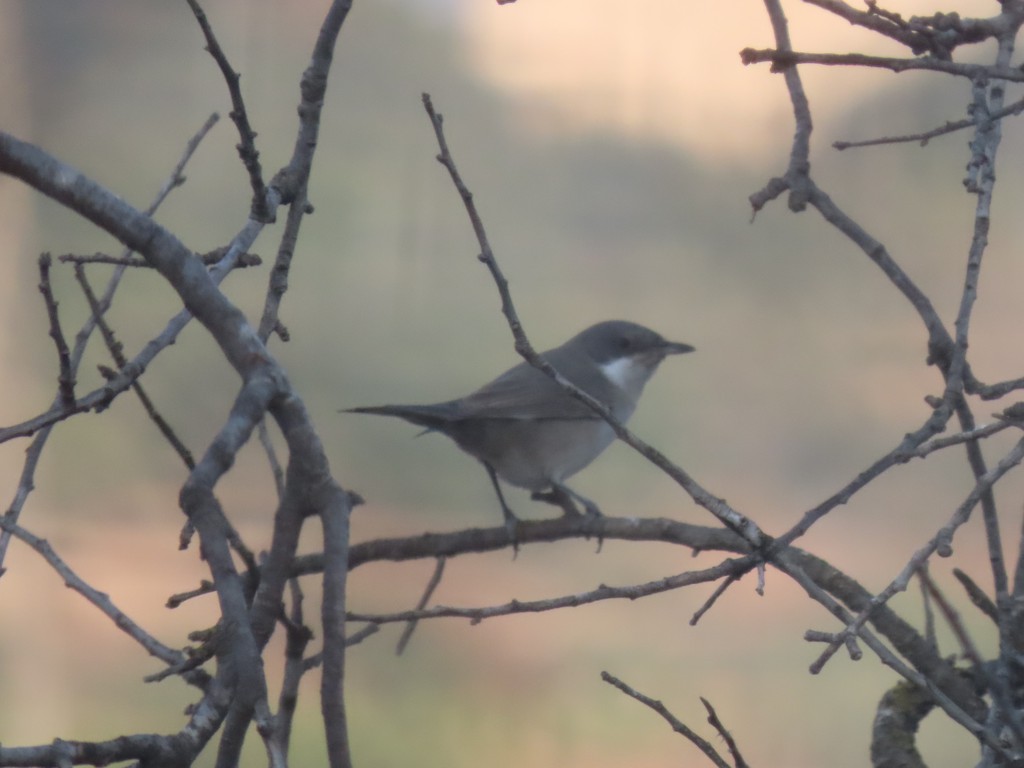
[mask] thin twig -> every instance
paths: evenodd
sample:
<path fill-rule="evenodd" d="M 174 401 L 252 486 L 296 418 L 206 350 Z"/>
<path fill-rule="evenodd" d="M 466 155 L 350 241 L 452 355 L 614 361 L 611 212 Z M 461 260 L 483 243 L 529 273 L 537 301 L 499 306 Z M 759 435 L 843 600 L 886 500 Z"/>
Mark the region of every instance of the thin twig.
<path fill-rule="evenodd" d="M 969 394 L 976 394 L 984 400 L 993 400 L 1001 398 L 1010 392 L 1017 390 L 1024 389 L 1024 377 L 1005 381 L 990 385 L 985 384 L 972 376 L 969 370 L 965 374 L 965 390 Z"/>
<path fill-rule="evenodd" d="M 437 557 L 434 570 L 417 605 L 416 610 L 424 609 L 439 585 L 443 575 L 447 558 L 443 557 Z M 407 623 L 396 646 L 396 655 L 402 655 L 412 636 L 418 623 L 418 619 L 411 619 Z"/>
<path fill-rule="evenodd" d="M 447 144 L 443 129 L 443 115 L 437 112 L 428 93 L 422 93 L 422 99 L 424 107 L 430 119 L 440 151 L 436 159 L 446 168 L 459 195 L 462 200 L 481 251 L 478 258 L 489 270 L 498 289 L 501 301 L 501 310 L 505 317 L 514 337 L 517 352 L 529 359 L 526 355 L 537 356 L 524 332 L 510 294 L 507 281 L 494 255 L 481 218 L 475 204 L 472 194 L 463 180 L 456 166 Z"/>
<path fill-rule="evenodd" d="M 78 413 L 105 409 L 119 395 L 129 388 L 158 354 L 175 341 L 178 335 L 194 317 L 188 309 L 183 309 L 170 320 L 160 335 L 150 341 L 137 356 L 130 361 L 122 372 L 98 389 L 79 399 L 72 405 L 66 408 L 56 404 L 48 411 L 24 422 L 5 428 L 0 428 L 0 443 L 18 437 L 28 436 Z M 221 261 L 209 269 L 209 278 L 216 286 L 231 272 L 240 256 L 255 239 L 263 228 L 264 224 L 251 218 L 233 240 Z M 258 357 L 247 357 L 234 360 L 239 364 L 250 364 Z M 268 196 L 275 206 L 280 201 L 272 189 Z"/>
<path fill-rule="evenodd" d="M 630 697 L 643 704 L 657 713 L 671 726 L 674 731 L 682 735 L 702 751 L 707 758 L 719 768 L 732 768 L 709 742 L 701 737 L 672 714 L 662 702 L 651 698 L 637 691 L 607 671 L 603 671 L 601 675 L 602 679 Z"/>
<path fill-rule="evenodd" d="M 956 530 L 967 521 L 973 508 L 978 504 L 982 496 L 1012 468 L 1024 460 L 1024 438 L 995 466 L 979 479 L 964 501 L 957 508 L 948 523 L 923 547 L 916 552 L 907 564 L 888 586 L 874 596 L 864 610 L 840 632 L 833 635 L 833 640 L 811 667 L 813 673 L 819 671 L 837 650 L 842 647 L 848 638 L 856 635 L 873 612 L 899 592 L 905 590 L 912 576 L 919 571 L 922 564 L 936 552 L 943 556 L 951 555 L 951 540 Z"/>
<path fill-rule="evenodd" d="M 266 419 L 260 422 L 258 429 L 258 437 L 263 448 L 272 474 L 277 492 L 278 499 L 282 499 L 285 494 L 285 474 L 273 444 L 267 424 Z"/>
<path fill-rule="evenodd" d="M 227 85 L 232 104 L 232 110 L 229 115 L 236 126 L 240 137 L 240 142 L 237 148 L 239 155 L 248 174 L 253 195 L 251 213 L 256 220 L 264 222 L 272 220 L 272 213 L 266 199 L 266 187 L 263 180 L 259 154 L 255 144 L 256 133 L 252 129 L 250 124 L 239 84 L 240 76 L 231 66 L 215 35 L 204 11 L 196 0 L 187 0 L 200 26 L 206 41 L 206 49 L 214 59 L 221 71 Z"/>
<path fill-rule="evenodd" d="M 528 601 L 512 600 L 504 604 L 486 607 L 467 608 L 440 606 L 383 614 L 349 613 L 347 617 L 349 621 L 367 622 L 380 624 L 446 617 L 468 618 L 475 624 L 489 618 L 525 613 L 535 613 L 580 606 L 611 599 L 625 599 L 632 600 L 701 583 L 717 580 L 734 572 L 747 569 L 757 556 L 748 556 L 744 558 L 731 559 L 706 569 L 686 572 L 639 584 L 615 587 L 601 585 L 590 591 L 553 598 Z"/>
<path fill-rule="evenodd" d="M 732 584 L 737 583 L 743 574 L 730 574 L 720 583 L 702 605 L 692 616 L 689 622 L 690 626 L 695 626 Z"/>
<path fill-rule="evenodd" d="M 152 215 L 167 196 L 173 189 L 185 183 L 186 179 L 182 172 L 202 141 L 219 120 L 219 115 L 213 112 L 200 128 L 187 143 L 184 152 L 168 178 L 158 192 L 154 200 L 145 211 L 147 215 Z"/>
<path fill-rule="evenodd" d="M 34 477 L 36 466 L 48 440 L 53 424 L 60 420 L 59 410 L 61 406 L 59 394 L 51 407 L 50 420 L 26 434 L 35 434 L 28 449 L 13 501 L 5 514 L 7 522 L 16 523 L 34 485 Z M 147 215 L 152 215 L 173 190 L 184 183 L 183 171 L 201 142 L 219 119 L 214 112 L 188 141 L 182 155 L 146 210 Z M 74 347 L 70 355 L 71 370 L 77 371 L 83 358 L 88 341 L 96 327 L 95 316 L 90 314 L 76 335 Z M 109 307 L 124 273 L 124 267 L 118 267 L 110 277 L 99 303 L 104 312 Z M 4 571 L 3 565 L 11 536 L 5 531 L 0 531 L 0 576 Z M 130 249 L 125 249 L 122 255 L 126 258 L 131 254 Z M 75 412 L 86 410 L 76 407 Z M 9 438 L 0 437 L 0 442 Z"/>
<path fill-rule="evenodd" d="M 917 309 L 929 332 L 929 347 L 935 357 L 944 357 L 953 346 L 953 341 L 930 301 L 882 246 L 839 208 L 809 177 L 809 135 L 812 127 L 808 102 L 796 66 L 785 69 L 785 81 L 793 108 L 796 127 L 788 168 L 784 177 L 771 179 L 763 189 L 751 195 L 750 200 L 754 213 L 787 189 L 794 190 L 795 198 L 791 195 L 790 208 L 807 200 L 823 217 L 851 239 L 879 266 L 890 280 Z M 819 520 L 899 461 L 903 461 L 926 440 L 941 431 L 952 414 L 952 406 L 947 403 L 941 408 L 937 408 L 921 428 L 905 437 L 898 446 L 867 468 L 836 493 L 804 514 L 795 526 L 773 541 L 766 554 L 767 560 L 803 535 Z M 788 23 L 779 0 L 765 0 L 778 48 L 781 52 L 791 52 L 792 47 L 788 32 Z"/>
<path fill-rule="evenodd" d="M 1024 744 L 1024 724 L 1005 677 L 999 674 L 990 674 L 986 669 L 985 662 L 958 613 L 926 572 L 922 571 L 920 575 L 923 583 L 942 611 L 943 615 L 959 642 L 964 653 L 971 662 L 977 675 L 985 681 L 986 687 L 998 705 L 1001 720 L 1011 731 L 1016 742 L 1015 746 L 1018 751 Z"/>
<path fill-rule="evenodd" d="M 969 442 L 977 441 L 991 436 L 1011 426 L 1015 426 L 1012 422 L 1003 420 L 995 422 L 945 437 L 934 439 L 902 455 L 897 459 L 900 463 L 911 458 L 922 458 L 936 451 Z"/>
<path fill-rule="evenodd" d="M 128 364 L 123 352 L 123 348 L 104 318 L 96 296 L 81 264 L 76 264 L 74 268 L 76 278 L 79 283 L 107 347 L 118 368 L 123 371 Z M 194 468 L 195 462 L 191 452 L 184 444 L 168 422 L 157 410 L 152 400 L 139 381 L 135 379 L 131 386 L 147 414 L 190 471 Z"/>
<path fill-rule="evenodd" d="M 347 633 L 345 639 L 345 647 L 350 648 L 361 643 L 368 638 L 380 631 L 380 626 L 375 624 L 367 624 L 355 632 Z M 320 667 L 323 662 L 323 653 L 319 652 L 306 658 L 303 662 L 304 670 L 307 671 Z"/>
<path fill-rule="evenodd" d="M 943 675 L 943 681 L 938 681 L 910 666 L 899 656 L 891 651 L 883 642 L 865 627 L 861 627 L 857 636 L 851 634 L 838 641 L 839 645 L 848 647 L 854 660 L 860 657 L 855 647 L 857 637 L 863 640 L 884 664 L 915 685 L 928 692 L 933 699 L 950 717 L 981 742 L 1001 756 L 1006 756 L 1007 751 L 995 735 L 967 711 L 964 705 L 950 696 L 950 691 L 962 701 L 964 695 L 959 680 Z M 773 560 L 777 567 L 796 581 L 808 594 L 848 627 L 855 621 L 854 617 L 828 594 L 801 568 L 792 568 L 795 551 L 790 547 Z M 828 642 L 836 636 L 831 633 L 809 632 L 805 633 L 806 640 Z M 813 675 L 821 671 L 817 662 L 810 669 Z M 890 636 L 890 640 L 896 641 L 895 636 Z"/>
<path fill-rule="evenodd" d="M 938 47 L 933 36 L 922 29 L 912 29 L 895 17 L 877 8 L 872 0 L 868 1 L 869 9 L 865 11 L 851 6 L 841 0 L 805 0 L 810 4 L 818 6 L 855 25 L 860 26 L 899 42 L 909 47 L 914 54 L 919 54 L 929 51 L 935 53 L 946 53 L 946 49 Z"/>
<path fill-rule="evenodd" d="M 964 588 L 970 601 L 997 625 L 999 620 L 997 607 L 991 599 L 971 577 L 959 568 L 953 568 L 953 574 Z"/>
<path fill-rule="evenodd" d="M 60 324 L 58 309 L 58 304 L 53 294 L 50 279 L 50 270 L 53 260 L 48 252 L 40 255 L 38 262 L 40 277 L 39 289 L 44 299 L 50 325 L 49 334 L 57 349 L 59 366 L 58 385 L 58 395 L 61 405 L 66 408 L 74 405 L 75 400 L 74 387 L 76 382 L 71 363 L 69 349 Z"/>
<path fill-rule="evenodd" d="M 917 572 L 918 576 L 925 619 L 924 637 L 935 650 L 938 651 L 938 642 L 935 629 L 935 620 L 930 591 L 926 580 L 928 577 L 928 564 L 926 561 Z"/>
<path fill-rule="evenodd" d="M 934 58 L 893 58 L 854 53 L 841 54 L 786 51 L 775 49 L 761 49 L 745 48 L 740 53 L 742 63 L 746 65 L 758 63 L 772 63 L 772 71 L 779 72 L 797 65 L 812 64 L 831 66 L 854 66 L 887 69 L 897 73 L 908 71 L 926 71 L 958 76 L 972 81 L 1003 80 L 1014 82 L 1024 82 L 1024 71 L 1015 68 L 955 62 Z"/>
<path fill-rule="evenodd" d="M 921 133 L 856 141 L 836 141 L 831 145 L 836 149 L 841 151 L 850 148 L 854 148 L 912 142 L 917 142 L 923 147 L 927 145 L 931 139 L 977 125 L 979 120 L 975 117 L 954 121 L 949 121 L 942 126 Z M 1024 99 L 1020 99 L 1005 107 L 994 111 L 986 119 L 994 120 L 1013 115 L 1020 115 L 1024 109 Z"/>
<path fill-rule="evenodd" d="M 62 263 L 83 264 L 102 264 L 143 269 L 153 269 L 153 265 L 141 258 L 129 256 L 112 256 L 101 253 L 90 254 L 92 255 L 64 254 L 57 257 Z M 243 268 L 261 266 L 262 260 L 257 254 L 241 253 L 234 264 L 234 268 Z M 227 248 L 218 248 L 211 251 L 196 255 L 204 264 L 211 266 L 219 262 L 226 253 Z"/>
<path fill-rule="evenodd" d="M 715 729 L 726 743 L 733 758 L 735 768 L 748 768 L 748 765 L 739 750 L 737 743 L 728 729 L 724 726 L 710 702 L 705 697 L 699 697 L 708 713 L 708 721 Z"/>
<path fill-rule="evenodd" d="M 160 642 L 129 617 L 115 605 L 109 596 L 95 589 L 86 582 L 61 558 L 47 541 L 34 535 L 25 529 L 0 517 L 0 527 L 5 531 L 37 552 L 63 580 L 66 586 L 78 593 L 110 619 L 113 623 L 147 651 L 152 656 L 168 664 L 180 664 L 186 659 L 181 652 Z"/>

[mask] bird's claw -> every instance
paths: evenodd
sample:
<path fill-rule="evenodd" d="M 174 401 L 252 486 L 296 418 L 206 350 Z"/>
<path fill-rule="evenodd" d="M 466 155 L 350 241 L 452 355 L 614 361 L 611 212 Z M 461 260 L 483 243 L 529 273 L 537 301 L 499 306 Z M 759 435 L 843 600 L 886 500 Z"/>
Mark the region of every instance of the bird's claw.
<path fill-rule="evenodd" d="M 509 509 L 504 506 L 503 511 L 506 530 L 513 548 L 513 560 L 517 557 L 519 549 L 519 531 L 520 519 Z"/>

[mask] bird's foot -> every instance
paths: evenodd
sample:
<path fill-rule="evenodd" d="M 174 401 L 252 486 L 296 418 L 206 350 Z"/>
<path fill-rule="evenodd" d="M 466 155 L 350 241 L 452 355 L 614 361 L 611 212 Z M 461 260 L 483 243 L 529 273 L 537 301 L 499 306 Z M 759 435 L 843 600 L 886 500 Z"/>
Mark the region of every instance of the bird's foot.
<path fill-rule="evenodd" d="M 547 492 L 536 491 L 531 494 L 531 500 L 539 501 L 557 506 L 562 509 L 564 517 L 580 517 L 581 515 L 572 498 L 564 489 L 556 487 Z"/>
<path fill-rule="evenodd" d="M 566 516 L 580 517 L 580 513 L 573 501 L 580 503 L 584 510 L 584 517 L 587 522 L 587 539 L 593 530 L 597 534 L 597 552 L 600 553 L 603 545 L 603 527 L 599 522 L 603 514 L 595 502 L 573 491 L 564 485 L 558 484 L 552 487 L 551 494 L 564 502 L 560 504 Z"/>
<path fill-rule="evenodd" d="M 517 558 L 519 549 L 519 530 L 520 520 L 508 507 L 503 505 L 502 509 L 506 530 L 513 548 L 513 560 Z"/>
<path fill-rule="evenodd" d="M 546 502 L 560 507 L 565 517 L 577 517 L 582 515 L 576 504 L 577 502 L 582 505 L 585 515 L 589 517 L 602 517 L 603 513 L 595 502 L 573 491 L 564 485 L 556 484 L 547 492 L 535 492 L 531 495 L 532 499 Z"/>

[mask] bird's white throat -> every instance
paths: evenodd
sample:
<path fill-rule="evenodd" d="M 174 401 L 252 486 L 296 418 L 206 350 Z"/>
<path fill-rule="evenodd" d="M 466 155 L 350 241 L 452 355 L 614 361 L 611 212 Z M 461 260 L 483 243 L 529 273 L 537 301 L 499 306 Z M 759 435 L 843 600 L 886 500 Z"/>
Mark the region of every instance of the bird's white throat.
<path fill-rule="evenodd" d="M 600 370 L 614 384 L 626 392 L 636 396 L 646 383 L 652 373 L 648 367 L 638 363 L 633 358 L 626 356 L 599 365 Z"/>

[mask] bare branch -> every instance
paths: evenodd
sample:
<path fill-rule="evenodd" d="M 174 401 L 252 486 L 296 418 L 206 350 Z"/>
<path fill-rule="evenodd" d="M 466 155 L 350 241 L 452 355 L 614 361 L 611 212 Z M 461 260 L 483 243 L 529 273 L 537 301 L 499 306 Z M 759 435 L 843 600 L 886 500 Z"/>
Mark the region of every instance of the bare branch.
<path fill-rule="evenodd" d="M 49 334 L 57 349 L 59 366 L 58 385 L 58 396 L 61 406 L 65 408 L 72 407 L 75 401 L 74 387 L 76 382 L 71 363 L 69 351 L 60 323 L 58 311 L 58 304 L 54 297 L 50 281 L 50 271 L 52 259 L 49 253 L 44 253 L 39 257 L 38 264 L 40 276 L 39 289 L 44 299 L 50 324 Z"/>
<path fill-rule="evenodd" d="M 943 371 L 946 378 L 945 400 L 953 402 L 962 429 L 971 429 L 975 425 L 973 414 L 962 392 L 965 386 L 969 326 L 976 299 L 983 255 L 988 243 L 995 176 L 994 166 L 1002 134 L 1002 122 L 990 117 L 1004 106 L 1005 83 L 997 82 L 988 87 L 976 82 L 972 87 L 973 97 L 971 115 L 979 120 L 971 144 L 972 155 L 965 184 L 966 188 L 977 195 L 974 226 L 955 326 L 956 336 L 951 365 Z M 994 494 L 990 485 L 981 493 L 982 518 L 985 530 L 997 601 L 1002 602 L 1008 594 L 1009 580 L 1004 558 Z M 998 36 L 997 67 L 1009 67 L 1013 57 L 1015 36 L 1024 20 L 1018 9 L 1017 17 L 1010 26 Z M 977 442 L 970 442 L 965 445 L 969 465 L 978 483 L 987 475 L 987 464 Z M 1008 623 L 1001 622 L 1001 634 L 1004 639 L 1011 637 Z"/>
<path fill-rule="evenodd" d="M 325 565 L 323 580 L 322 623 L 324 635 L 322 655 L 321 694 L 321 706 L 327 745 L 328 762 L 331 768 L 352 768 L 344 699 L 346 595 L 345 588 L 348 566 L 349 528 L 349 509 L 343 494 L 335 493 L 333 503 L 326 505 L 320 512 L 323 529 Z"/>
<path fill-rule="evenodd" d="M 944 617 L 960 644 L 965 655 L 973 665 L 975 674 L 984 681 L 987 689 L 993 696 L 997 704 L 1001 721 L 1009 728 L 1016 742 L 1015 747 L 1019 751 L 1024 744 L 1024 724 L 1013 700 L 1013 696 L 1004 677 L 998 674 L 989 674 L 984 661 L 958 613 L 952 606 L 928 574 L 925 568 L 919 574 L 923 583 L 940 608 Z"/>
<path fill-rule="evenodd" d="M 705 601 L 702 605 L 692 616 L 689 622 L 690 626 L 695 626 L 703 616 L 731 586 L 739 580 L 740 574 L 731 574 L 722 581 Z"/>
<path fill-rule="evenodd" d="M 21 511 L 33 487 L 33 480 L 37 463 L 46 444 L 53 424 L 63 418 L 59 412 L 61 404 L 59 394 L 51 409 L 51 420 L 23 434 L 36 434 L 26 453 L 26 457 L 13 502 L 4 517 L 9 523 L 17 523 Z M 148 208 L 146 214 L 153 214 L 173 189 L 184 183 L 183 170 L 203 139 L 219 118 L 214 113 L 189 141 L 180 159 Z M 89 339 L 96 326 L 95 315 L 90 315 L 76 335 L 75 344 L 70 356 L 71 370 L 77 371 Z M 105 311 L 110 305 L 124 271 L 123 267 L 118 267 L 108 281 L 99 305 Z M 3 530 L 0 534 L 0 577 L 4 571 L 3 564 L 11 535 Z M 2 436 L 4 430 L 0 430 L 0 442 L 11 438 Z M 123 257 L 127 257 L 131 251 L 125 250 Z"/>
<path fill-rule="evenodd" d="M 285 495 L 285 482 L 284 471 L 277 456 L 277 454 L 272 442 L 266 420 L 265 419 L 260 422 L 258 429 L 258 436 L 265 453 L 274 481 L 279 500 Z"/>
<path fill-rule="evenodd" d="M 447 558 L 439 557 L 436 561 L 434 570 L 417 605 L 416 610 L 424 609 L 440 583 L 443 575 Z M 402 655 L 416 628 L 419 620 L 413 619 L 406 624 L 396 648 L 396 655 Z"/>
<path fill-rule="evenodd" d="M 299 693 L 299 685 L 304 674 L 308 669 L 304 663 L 305 650 L 313 637 L 313 632 L 305 623 L 303 612 L 303 602 L 304 598 L 299 580 L 294 578 L 289 580 L 289 587 L 291 608 L 285 621 L 286 636 L 284 677 L 278 699 L 278 711 L 277 715 L 281 742 L 286 753 L 290 744 L 291 730 Z"/>
<path fill-rule="evenodd" d="M 841 0 L 805 0 L 810 4 L 815 5 L 834 14 L 850 23 L 888 37 L 909 47 L 914 54 L 920 54 L 927 51 L 938 52 L 934 37 L 923 30 L 912 28 L 896 15 L 890 15 L 878 9 L 873 0 L 868 0 L 868 10 L 864 11 L 853 7 Z"/>
<path fill-rule="evenodd" d="M 843 54 L 798 52 L 775 49 L 761 49 L 745 48 L 740 53 L 742 63 L 746 65 L 758 63 L 772 63 L 772 72 L 782 72 L 797 65 L 812 64 L 831 66 L 855 66 L 887 69 L 897 73 L 908 71 L 927 71 L 963 77 L 972 81 L 1003 80 L 1014 82 L 1024 82 L 1024 72 L 1016 68 L 954 62 L 935 58 L 913 58 L 909 59 L 882 57 L 856 53 Z"/>
<path fill-rule="evenodd" d="M 311 60 L 300 81 L 301 98 L 298 109 L 300 123 L 290 162 L 275 174 L 271 185 L 290 206 L 285 226 L 271 273 L 257 334 L 265 344 L 274 331 L 284 341 L 288 341 L 288 334 L 279 317 L 280 304 L 288 286 L 288 277 L 303 217 L 313 211 L 308 199 L 308 186 L 314 153 L 318 143 L 321 116 L 336 40 L 351 8 L 351 0 L 334 0 L 325 17 L 312 53 Z"/>
<path fill-rule="evenodd" d="M 473 196 L 458 171 L 447 144 L 443 129 L 443 115 L 435 111 L 430 95 L 423 92 L 422 99 L 426 111 L 431 121 L 440 152 L 436 159 L 446 168 L 463 203 L 481 250 L 478 258 L 488 268 L 497 287 L 501 301 L 501 310 L 505 317 L 512 332 L 515 342 L 516 351 L 529 361 L 532 358 L 539 359 L 523 330 L 512 300 L 507 281 L 494 255 L 481 218 L 476 208 Z"/>
<path fill-rule="evenodd" d="M 117 340 L 104 318 L 98 301 L 81 264 L 75 264 L 75 275 L 82 289 L 103 338 L 111 355 L 119 369 L 123 371 L 129 363 L 123 353 L 123 346 Z M 157 410 L 151 399 L 136 379 L 131 386 L 149 417 L 182 460 L 186 467 L 191 470 L 196 465 L 192 455 L 167 421 Z M 112 373 L 108 378 L 114 378 Z"/>
<path fill-rule="evenodd" d="M 784 179 L 786 187 L 790 191 L 789 208 L 793 211 L 802 211 L 806 207 L 808 192 L 810 165 L 809 153 L 810 149 L 810 138 L 813 128 L 809 103 L 797 67 L 788 67 L 783 74 L 793 111 L 795 122 L 795 132 L 791 147 L 789 163 Z M 777 45 L 782 52 L 793 52 L 788 30 L 788 23 L 779 0 L 764 0 L 766 10 L 770 19 Z M 755 204 L 754 213 L 758 210 Z"/>
<path fill-rule="evenodd" d="M 231 670 L 232 696 L 218 752 L 217 766 L 236 765 L 246 729 L 254 715 L 260 732 L 269 745 L 273 740 L 273 728 L 267 700 L 267 688 L 260 656 L 260 646 L 254 634 L 243 584 L 232 559 L 228 542 L 229 525 L 213 490 L 214 484 L 231 465 L 237 452 L 247 440 L 277 389 L 273 383 L 260 377 L 255 377 L 245 384 L 235 403 L 228 420 L 189 477 L 181 492 L 181 505 L 199 533 L 204 557 L 208 564 L 216 588 L 225 630 L 222 655 L 231 661 L 224 667 Z"/>
<path fill-rule="evenodd" d="M 240 137 L 240 142 L 237 148 L 239 155 L 248 174 L 253 194 L 251 212 L 253 218 L 266 222 L 272 220 L 273 212 L 269 209 L 266 198 L 266 187 L 263 180 L 259 154 L 255 146 L 256 134 L 251 127 L 239 85 L 240 75 L 232 68 L 211 27 L 204 11 L 196 0 L 187 0 L 198 22 L 206 40 L 206 49 L 214 59 L 219 67 L 227 85 L 232 104 L 232 110 L 229 115 L 236 126 Z"/>
<path fill-rule="evenodd" d="M 1003 420 L 995 422 L 942 438 L 936 438 L 902 456 L 897 460 L 901 462 L 908 461 L 912 458 L 923 458 L 936 451 L 969 442 L 978 441 L 996 434 L 1013 425 L 1012 422 Z"/>
<path fill-rule="evenodd" d="M 749 569 L 754 556 L 727 560 L 717 565 L 703 570 L 691 571 L 636 585 L 612 587 L 603 584 L 590 591 L 554 598 L 529 601 L 513 600 L 501 605 L 479 608 L 463 608 L 443 606 L 384 614 L 349 613 L 347 619 L 351 621 L 378 623 L 408 622 L 423 619 L 446 617 L 469 618 L 474 625 L 488 618 L 524 613 L 544 612 L 563 608 L 576 607 L 610 599 L 635 599 L 705 582 L 714 581 Z"/>
<path fill-rule="evenodd" d="M 937 650 L 938 648 L 938 643 L 935 626 L 935 618 L 930 591 L 928 585 L 925 580 L 928 574 L 929 565 L 926 561 L 918 572 L 918 577 L 921 594 L 922 604 L 925 617 L 924 622 L 924 635 L 927 641 Z"/>
<path fill-rule="evenodd" d="M 836 141 L 831 145 L 836 149 L 841 151 L 849 148 L 853 148 L 911 142 L 918 142 L 923 148 L 933 138 L 978 125 L 978 118 L 973 117 L 957 121 L 950 121 L 939 127 L 921 133 L 859 141 Z M 987 116 L 987 120 L 995 120 L 1012 115 L 1016 116 L 1024 112 L 1024 98 L 993 112 Z"/>
<path fill-rule="evenodd" d="M 209 330 L 229 361 L 243 377 L 267 365 L 269 359 L 263 346 L 249 328 L 244 316 L 216 287 L 223 271 L 217 268 L 209 272 L 175 236 L 119 197 L 37 147 L 0 132 L 0 171 L 21 179 L 41 192 L 92 222 L 147 258 L 178 292 L 187 310 Z M 239 253 L 243 252 L 262 228 L 262 224 L 250 222 L 234 242 L 222 263 L 224 269 L 230 269 Z"/>
<path fill-rule="evenodd" d="M 662 702 L 651 698 L 637 691 L 606 671 L 600 674 L 603 680 L 651 709 L 661 716 L 672 728 L 676 732 L 682 735 L 702 751 L 709 760 L 720 768 L 732 768 L 719 754 L 711 744 L 679 720 L 666 708 Z"/>
<path fill-rule="evenodd" d="M 186 178 L 183 174 L 184 169 L 199 145 L 213 127 L 219 120 L 219 115 L 213 112 L 189 141 L 180 159 L 150 205 L 144 212 L 148 215 L 152 215 L 173 189 L 185 183 Z"/>
<path fill-rule="evenodd" d="M 898 464 L 906 462 L 918 453 L 920 444 L 941 430 L 945 422 L 940 417 L 948 418 L 948 408 L 943 415 L 938 408 L 920 429 L 906 435 L 899 445 L 874 462 L 831 496 L 806 512 L 794 526 L 772 542 L 769 552 L 776 552 L 789 545 L 802 536 L 819 520 L 839 506 L 845 504 L 859 491 L 884 473 Z M 967 439 L 955 442 L 967 442 Z"/>
<path fill-rule="evenodd" d="M 130 618 L 113 603 L 109 596 L 93 588 L 80 577 L 73 570 L 55 551 L 47 541 L 32 534 L 27 530 L 0 517 L 0 528 L 36 551 L 64 581 L 65 586 L 77 592 L 109 618 L 120 629 L 133 639 L 151 655 L 167 664 L 179 664 L 185 660 L 181 652 L 161 643 Z M 204 675 L 190 681 L 201 686 L 207 682 Z"/>
<path fill-rule="evenodd" d="M 893 595 L 904 590 L 914 574 L 918 572 L 922 564 L 936 552 L 943 556 L 951 555 L 951 540 L 956 529 L 967 521 L 973 508 L 978 504 L 983 494 L 991 488 L 1009 470 L 1024 460 L 1024 438 L 994 467 L 983 476 L 956 510 L 948 523 L 923 547 L 916 552 L 897 577 L 871 600 L 868 606 L 841 632 L 836 635 L 835 639 L 812 666 L 812 671 L 819 670 L 845 641 L 847 637 L 856 635 L 863 626 L 873 610 L 888 601 Z"/>
<path fill-rule="evenodd" d="M 726 743 L 733 758 L 735 768 L 749 768 L 749 767 L 739 750 L 738 746 L 731 734 L 721 721 L 713 707 L 709 701 L 703 697 L 699 697 L 708 713 L 708 721 L 715 729 Z"/>
<path fill-rule="evenodd" d="M 515 340 L 515 349 L 528 363 L 543 372 L 559 384 L 568 394 L 586 405 L 605 420 L 619 438 L 672 478 L 697 503 L 708 511 L 726 526 L 737 532 L 757 548 L 765 542 L 766 537 L 754 522 L 702 487 L 688 474 L 659 451 L 638 438 L 615 417 L 605 405 L 571 383 L 536 352 L 526 336 L 514 307 L 507 283 L 491 248 L 471 193 L 458 172 L 443 133 L 443 116 L 435 111 L 429 94 L 423 94 L 423 103 L 432 124 L 440 149 L 437 159 L 447 170 L 464 204 L 481 248 L 479 259 L 488 267 L 501 297 L 502 310 Z"/>
<path fill-rule="evenodd" d="M 112 256 L 100 253 L 89 255 L 67 254 L 59 256 L 58 260 L 64 263 L 81 264 L 106 264 L 125 267 L 145 269 L 153 269 L 153 265 L 142 259 L 129 256 Z M 262 260 L 257 254 L 243 253 L 238 256 L 232 268 L 243 268 L 261 266 Z M 212 266 L 220 262 L 227 252 L 227 248 L 218 248 L 196 256 L 206 265 Z"/>
<path fill-rule="evenodd" d="M 843 632 L 838 634 L 807 632 L 805 638 L 811 641 L 832 641 L 838 647 L 844 645 L 849 648 L 852 658 L 859 658 L 860 653 L 853 641 L 858 637 L 866 643 L 884 664 L 915 685 L 925 690 L 947 715 L 999 755 L 1005 757 L 1008 752 L 996 734 L 989 731 L 978 719 L 983 713 L 976 696 L 958 675 L 952 673 L 948 664 L 935 663 L 935 653 L 916 632 L 911 632 L 909 639 L 900 626 L 906 624 L 890 614 L 883 625 L 888 638 L 896 644 L 901 653 L 913 655 L 916 669 L 910 667 L 873 634 L 861 626 L 857 634 Z M 781 570 L 792 578 L 815 600 L 825 607 L 849 628 L 856 621 L 817 584 L 835 570 L 826 565 L 823 575 L 820 561 L 789 548 L 773 561 Z M 849 582 L 843 589 L 852 588 L 855 604 L 871 605 L 872 599 L 861 598 L 862 587 Z M 820 671 L 819 660 L 810 668 L 813 675 Z M 800 564 L 796 569 L 789 567 L 793 560 Z M 837 588 L 829 580 L 829 592 Z M 885 611 L 887 606 L 881 605 L 878 609 Z M 923 664 L 926 672 L 918 671 Z M 871 621 L 878 622 L 878 614 Z"/>
<path fill-rule="evenodd" d="M 960 569 L 955 567 L 953 574 L 963 586 L 969 598 L 974 605 L 997 624 L 999 620 L 998 611 L 995 604 L 970 576 Z"/>

